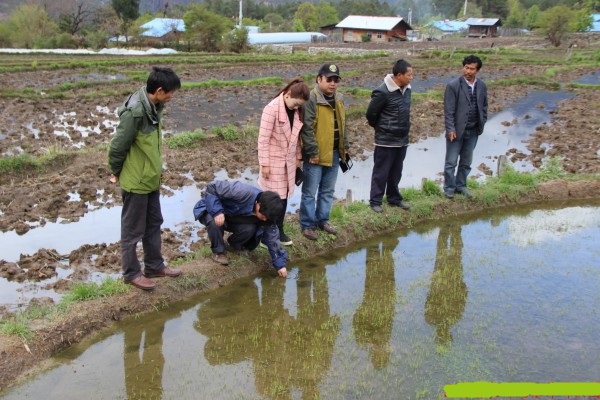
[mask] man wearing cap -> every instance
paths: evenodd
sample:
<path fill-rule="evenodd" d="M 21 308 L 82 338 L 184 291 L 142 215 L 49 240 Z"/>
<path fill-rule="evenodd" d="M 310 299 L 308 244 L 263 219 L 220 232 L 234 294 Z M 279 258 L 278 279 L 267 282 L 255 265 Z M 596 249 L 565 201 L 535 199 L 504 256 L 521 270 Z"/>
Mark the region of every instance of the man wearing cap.
<path fill-rule="evenodd" d="M 342 96 L 336 89 L 341 78 L 338 65 L 327 63 L 322 65 L 316 78 L 316 87 L 310 92 L 310 97 L 304 108 L 304 124 L 301 132 L 304 179 L 300 207 L 300 223 L 303 235 L 310 240 L 318 240 L 317 228 L 335 236 L 338 232 L 329 222 L 330 211 L 332 207 L 340 157 L 345 159 L 348 146 L 348 140 L 345 134 L 345 109 Z"/>

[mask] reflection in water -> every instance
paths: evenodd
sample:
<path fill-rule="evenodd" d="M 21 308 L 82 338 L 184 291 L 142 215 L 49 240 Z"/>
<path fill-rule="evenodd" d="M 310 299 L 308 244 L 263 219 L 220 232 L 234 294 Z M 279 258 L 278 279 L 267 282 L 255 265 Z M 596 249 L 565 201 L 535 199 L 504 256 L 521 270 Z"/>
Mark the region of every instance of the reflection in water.
<path fill-rule="evenodd" d="M 425 304 L 425 319 L 427 323 L 434 326 L 436 331 L 436 342 L 441 345 L 448 345 L 452 340 L 450 329 L 462 318 L 465 308 L 468 290 L 463 277 L 462 254 L 463 245 L 461 233 L 462 226 L 457 223 L 448 222 L 440 227 L 437 243 L 437 251 L 435 265 L 431 280 L 430 287 Z"/>
<path fill-rule="evenodd" d="M 462 226 L 451 221 L 421 225 L 419 229 L 390 235 L 306 261 L 292 268 L 297 279 L 245 278 L 160 312 L 122 322 L 100 340 L 80 344 L 56 357 L 57 366 L 6 392 L 0 392 L 1 400 L 86 398 L 121 399 L 151 398 L 178 399 L 441 399 L 444 385 L 461 381 L 596 381 L 600 373 L 599 308 L 600 222 L 600 202 L 595 200 L 592 207 L 588 202 L 576 202 L 566 209 L 562 201 L 540 213 L 539 206 L 520 205 L 506 212 L 489 210 L 464 220 Z M 541 233 L 561 231 L 561 237 Z M 527 235 L 525 243 L 514 238 Z"/>
<path fill-rule="evenodd" d="M 166 321 L 179 316 L 168 312 L 159 312 L 154 319 L 145 319 L 143 323 L 136 320 L 124 329 L 124 349 L 123 354 L 126 392 L 128 400 L 143 399 L 161 399 L 163 395 L 163 389 L 162 378 L 165 361 L 162 350 L 163 342 L 163 333 Z"/>
<path fill-rule="evenodd" d="M 386 241 L 378 245 L 372 245 L 366 248 L 366 269 L 365 288 L 362 302 L 353 317 L 353 325 L 354 335 L 358 344 L 370 348 L 371 361 L 374 368 L 381 369 L 388 365 L 391 353 L 390 341 L 395 313 L 395 307 L 396 299 L 395 294 L 396 286 L 395 282 L 393 252 L 395 246 L 388 246 Z"/>
<path fill-rule="evenodd" d="M 203 354 L 211 365 L 233 364 L 248 360 L 252 361 L 256 389 L 261 395 L 278 398 L 291 398 L 291 387 L 299 388 L 304 399 L 320 398 L 318 385 L 329 369 L 334 344 L 340 328 L 339 316 L 330 316 L 328 287 L 324 268 L 307 268 L 300 271 L 297 282 L 297 319 L 293 318 L 283 305 L 285 284 L 282 280 L 264 277 L 258 281 L 260 286 L 248 287 L 243 290 L 233 287 L 202 305 L 198 313 L 198 320 L 195 325 L 196 329 L 208 338 Z"/>

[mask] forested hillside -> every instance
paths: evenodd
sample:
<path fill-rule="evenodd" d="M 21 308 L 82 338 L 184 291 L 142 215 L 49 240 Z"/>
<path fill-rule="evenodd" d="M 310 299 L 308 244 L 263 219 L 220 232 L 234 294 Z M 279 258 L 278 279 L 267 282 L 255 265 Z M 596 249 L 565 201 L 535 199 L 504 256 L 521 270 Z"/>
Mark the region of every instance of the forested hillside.
<path fill-rule="evenodd" d="M 148 45 L 139 27 L 156 17 L 180 18 L 184 20 L 186 28 L 184 33 L 162 40 L 161 45 L 196 51 L 244 51 L 248 49 L 244 32 L 232 33 L 238 21 L 240 3 L 242 4 L 243 26 L 256 25 L 263 32 L 316 32 L 323 27 L 336 24 L 349 15 L 402 16 L 416 30 L 426 29 L 432 20 L 478 18 L 501 18 L 503 28 L 529 29 L 546 36 L 557 46 L 565 32 L 584 32 L 592 25 L 591 13 L 600 12 L 600 0 L 334 0 L 330 1 L 318 0 L 129 0 L 1 0 L 0 5 L 0 47 L 45 48 L 100 48 L 111 45 L 111 38 L 121 37 L 125 45 Z"/>
<path fill-rule="evenodd" d="M 507 18 L 512 8 L 520 8 L 525 11 L 535 5 L 542 11 L 557 5 L 562 5 L 572 8 L 580 8 L 584 6 L 596 12 L 600 10 L 600 0 L 462 0 L 375 0 L 373 1 L 363 1 L 365 8 L 356 10 L 355 14 L 381 15 L 377 8 L 373 9 L 373 3 L 380 3 L 383 9 L 404 17 L 410 12 L 417 23 L 423 23 L 427 18 L 436 17 L 454 19 L 464 14 L 466 4 L 467 16 L 477 16 Z M 239 7 L 239 0 L 138 0 L 140 14 L 148 13 L 180 13 L 188 4 L 195 3 L 209 5 L 211 9 L 230 9 Z M 52 10 L 73 8 L 80 4 L 92 9 L 104 5 L 110 5 L 113 0 L 1 0 L 0 5 L 0 18 L 6 20 L 14 8 L 20 5 L 38 3 L 52 15 Z M 275 7 L 284 4 L 299 4 L 304 2 L 318 4 L 320 0 L 303 1 L 299 0 L 243 0 L 243 7 L 251 12 L 254 8 Z M 356 8 L 355 0 L 333 0 L 328 2 L 338 9 Z M 341 19 L 345 16 L 342 11 Z"/>

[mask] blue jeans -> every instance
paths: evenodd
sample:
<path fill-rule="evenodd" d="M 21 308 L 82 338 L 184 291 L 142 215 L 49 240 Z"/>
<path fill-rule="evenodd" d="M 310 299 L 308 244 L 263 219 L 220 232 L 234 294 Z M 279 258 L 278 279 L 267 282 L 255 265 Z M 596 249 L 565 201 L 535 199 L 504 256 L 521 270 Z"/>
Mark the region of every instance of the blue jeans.
<path fill-rule="evenodd" d="M 462 136 L 452 141 L 446 139 L 446 151 L 444 171 L 444 191 L 452 193 L 466 189 L 467 178 L 471 170 L 471 165 L 473 156 L 473 152 L 477 143 L 478 135 L 475 130 L 465 130 Z M 457 162 L 458 166 L 456 171 Z"/>
<path fill-rule="evenodd" d="M 300 224 L 302 229 L 321 227 L 328 222 L 331 208 L 333 204 L 334 195 L 339 166 L 339 154 L 337 150 L 333 152 L 333 161 L 331 167 L 323 166 L 315 164 L 311 164 L 307 161 L 304 161 L 303 166 L 304 180 L 302 184 L 302 193 L 300 207 Z"/>

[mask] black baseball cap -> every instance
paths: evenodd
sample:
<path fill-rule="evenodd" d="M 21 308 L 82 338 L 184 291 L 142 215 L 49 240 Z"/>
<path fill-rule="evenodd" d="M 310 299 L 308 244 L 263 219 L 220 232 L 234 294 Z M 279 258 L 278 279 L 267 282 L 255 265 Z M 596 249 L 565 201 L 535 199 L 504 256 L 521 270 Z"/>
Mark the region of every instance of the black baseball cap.
<path fill-rule="evenodd" d="M 340 73 L 339 69 L 337 65 L 327 63 L 322 65 L 318 73 L 319 76 L 324 76 L 328 78 L 331 77 L 337 77 L 341 79 L 340 75 L 338 74 Z"/>

